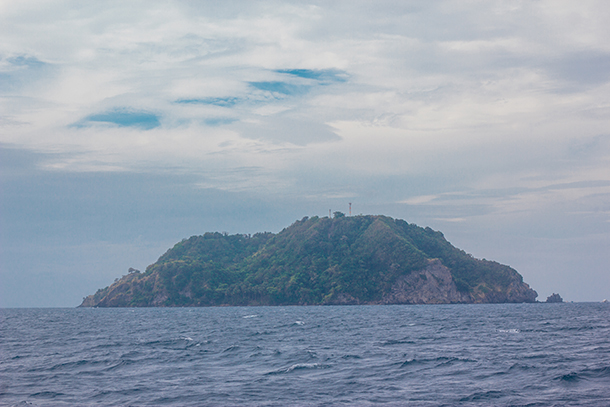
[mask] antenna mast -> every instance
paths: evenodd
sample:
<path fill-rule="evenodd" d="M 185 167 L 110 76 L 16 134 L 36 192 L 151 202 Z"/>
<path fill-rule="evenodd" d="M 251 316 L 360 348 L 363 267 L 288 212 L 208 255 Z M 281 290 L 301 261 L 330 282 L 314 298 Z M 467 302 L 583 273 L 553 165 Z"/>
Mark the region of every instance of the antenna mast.
<path fill-rule="evenodd" d="M 351 216 L 351 207 L 352 203 L 350 201 L 349 206 L 349 216 Z"/>

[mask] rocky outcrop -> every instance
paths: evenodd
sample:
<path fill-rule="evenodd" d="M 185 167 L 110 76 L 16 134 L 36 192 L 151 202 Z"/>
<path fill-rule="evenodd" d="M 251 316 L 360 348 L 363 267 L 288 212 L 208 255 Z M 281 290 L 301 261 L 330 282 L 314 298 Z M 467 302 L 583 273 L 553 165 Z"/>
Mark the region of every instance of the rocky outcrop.
<path fill-rule="evenodd" d="M 534 302 L 538 294 L 526 284 L 516 278 L 510 284 L 506 290 L 499 287 L 490 287 L 486 284 L 482 284 L 470 290 L 460 291 L 449 268 L 443 265 L 439 259 L 431 259 L 428 266 L 424 269 L 399 278 L 382 300 L 381 304 L 440 304 L 463 303 L 529 303 Z"/>
<path fill-rule="evenodd" d="M 90 295 L 88 296 L 83 298 L 83 302 L 78 306 L 80 307 L 96 307 L 99 301 L 96 301 L 94 295 Z"/>
<path fill-rule="evenodd" d="M 156 274 L 145 275 L 137 273 L 124 276 L 105 289 L 98 290 L 95 294 L 84 297 L 82 304 L 78 307 L 122 307 L 139 306 L 160 307 L 165 306 L 168 295 L 164 287 L 159 281 L 159 276 Z"/>
<path fill-rule="evenodd" d="M 470 294 L 458 291 L 457 287 L 449 269 L 442 264 L 440 260 L 436 259 L 431 259 L 428 266 L 424 269 L 418 272 L 413 272 L 408 275 L 400 277 L 394 284 L 389 292 L 384 295 L 381 302 L 384 304 L 436 304 L 459 303 L 468 303 L 472 302 L 472 298 Z"/>
<path fill-rule="evenodd" d="M 547 303 L 562 303 L 563 301 L 562 297 L 558 294 L 557 293 L 553 293 L 551 296 L 547 297 L 546 302 Z"/>
<path fill-rule="evenodd" d="M 356 298 L 349 294 L 345 293 L 340 293 L 336 295 L 332 295 L 322 304 L 327 305 L 361 305 L 361 302 Z"/>
<path fill-rule="evenodd" d="M 502 302 L 515 303 L 532 303 L 536 301 L 536 297 L 538 296 L 537 292 L 531 289 L 529 285 L 521 281 L 513 281 L 509 286 L 507 290 L 507 294 L 506 299 Z"/>

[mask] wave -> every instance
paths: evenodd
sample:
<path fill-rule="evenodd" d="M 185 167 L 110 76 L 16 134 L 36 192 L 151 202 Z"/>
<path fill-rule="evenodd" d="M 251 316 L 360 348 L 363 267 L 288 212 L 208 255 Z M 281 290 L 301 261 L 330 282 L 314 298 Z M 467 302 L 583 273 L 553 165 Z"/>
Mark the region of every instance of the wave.
<path fill-rule="evenodd" d="M 103 360 L 92 360 L 84 359 L 81 360 L 56 364 L 49 368 L 37 368 L 29 370 L 33 372 L 47 371 L 51 372 L 64 371 L 76 371 L 91 367 L 102 365 L 108 363 Z"/>
<path fill-rule="evenodd" d="M 352 354 L 341 355 L 342 360 L 343 359 L 362 359 L 362 357 L 358 355 Z"/>
<path fill-rule="evenodd" d="M 317 363 L 298 363 L 290 366 L 286 368 L 279 369 L 271 372 L 268 372 L 267 375 L 272 375 L 285 374 L 300 370 L 319 369 L 323 369 L 330 368 L 330 365 L 326 365 Z"/>
<path fill-rule="evenodd" d="M 518 363 L 515 363 L 509 367 L 508 371 L 525 371 L 535 369 L 537 369 L 537 367 L 535 366 Z"/>
<path fill-rule="evenodd" d="M 202 343 L 200 343 L 195 341 L 191 338 L 187 336 L 182 336 L 177 338 L 163 339 L 156 340 L 143 342 L 140 342 L 140 345 L 146 347 L 155 348 L 159 347 L 165 349 L 185 349 Z M 202 342 L 206 343 L 207 341 Z"/>
<path fill-rule="evenodd" d="M 44 391 L 40 392 L 34 393 L 30 395 L 31 397 L 40 398 L 44 398 L 51 399 L 59 397 L 64 395 L 65 393 L 50 391 Z"/>
<path fill-rule="evenodd" d="M 381 343 L 382 346 L 388 346 L 406 344 L 414 344 L 417 342 L 410 340 L 404 340 L 406 339 L 400 340 L 396 340 L 390 339 L 392 340 L 387 340 Z"/>
<path fill-rule="evenodd" d="M 490 390 L 485 392 L 476 392 L 468 396 L 462 398 L 458 401 L 464 402 L 468 402 L 481 401 L 497 399 L 510 395 L 503 391 L 494 390 Z"/>
<path fill-rule="evenodd" d="M 476 363 L 477 360 L 465 358 L 449 357 L 436 357 L 438 358 L 409 359 L 404 362 L 400 365 L 401 368 L 416 365 L 424 365 L 428 364 L 434 367 L 449 366 L 458 363 Z"/>
<path fill-rule="evenodd" d="M 137 362 L 133 360 L 127 359 L 122 359 L 113 365 L 108 367 L 109 368 L 104 369 L 104 371 L 113 371 L 129 366 L 136 364 Z"/>
<path fill-rule="evenodd" d="M 231 345 L 223 350 L 222 353 L 234 352 L 240 349 L 240 346 L 238 345 Z"/>
<path fill-rule="evenodd" d="M 555 379 L 562 382 L 571 383 L 575 383 L 580 381 L 584 381 L 602 379 L 606 379 L 610 378 L 610 366 L 606 366 L 602 367 L 585 369 L 577 372 L 572 372 L 558 376 Z"/>

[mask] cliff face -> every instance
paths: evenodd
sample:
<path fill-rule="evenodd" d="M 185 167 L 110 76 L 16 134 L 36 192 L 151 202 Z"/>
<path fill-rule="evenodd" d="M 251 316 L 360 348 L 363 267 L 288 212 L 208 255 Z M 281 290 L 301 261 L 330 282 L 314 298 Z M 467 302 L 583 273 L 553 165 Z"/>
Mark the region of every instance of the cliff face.
<path fill-rule="evenodd" d="M 428 266 L 421 270 L 399 277 L 392 287 L 390 291 L 383 296 L 382 303 L 387 304 L 428 304 L 451 303 L 470 303 L 474 301 L 470 293 L 458 291 L 457 287 L 449 269 L 442 264 L 437 258 L 429 261 Z"/>
<path fill-rule="evenodd" d="M 366 216 L 346 217 L 338 216 L 333 218 L 304 218 L 277 234 L 265 233 L 252 236 L 209 233 L 181 241 L 142 273 L 130 273 L 111 285 L 85 298 L 81 307 L 254 305 L 311 304 L 419 304 L 513 302 L 534 302 L 537 295 L 514 269 L 494 262 L 476 259 L 447 242 L 442 233 L 383 216 Z"/>
<path fill-rule="evenodd" d="M 439 259 L 430 259 L 428 267 L 401 277 L 395 282 L 390 291 L 383 295 L 382 304 L 431 304 L 454 303 L 513 303 L 534 302 L 538 294 L 527 285 L 515 278 L 505 290 L 498 286 L 494 289 L 483 289 L 483 287 L 468 291 L 459 291 L 449 268 L 445 267 Z"/>

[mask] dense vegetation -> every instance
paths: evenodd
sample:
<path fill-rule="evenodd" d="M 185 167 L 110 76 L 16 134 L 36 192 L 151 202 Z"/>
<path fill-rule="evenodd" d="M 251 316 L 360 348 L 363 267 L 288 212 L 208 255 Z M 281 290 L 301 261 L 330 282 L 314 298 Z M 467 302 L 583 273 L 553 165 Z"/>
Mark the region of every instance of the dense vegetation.
<path fill-rule="evenodd" d="M 439 259 L 450 271 L 458 291 L 471 294 L 473 302 L 501 302 L 506 291 L 515 283 L 522 284 L 522 277 L 512 268 L 491 261 L 479 260 L 451 245 L 440 232 L 383 216 L 347 216 L 336 212 L 334 218 L 306 217 L 277 234 L 234 235 L 211 233 L 192 237 L 177 244 L 146 269 L 146 273 L 132 272 L 111 286 L 99 291 L 83 303 L 89 306 L 149 306 L 153 305 L 174 306 L 320 304 L 346 303 L 345 297 L 353 303 L 378 303 L 400 277 L 425 268 L 431 259 Z"/>

